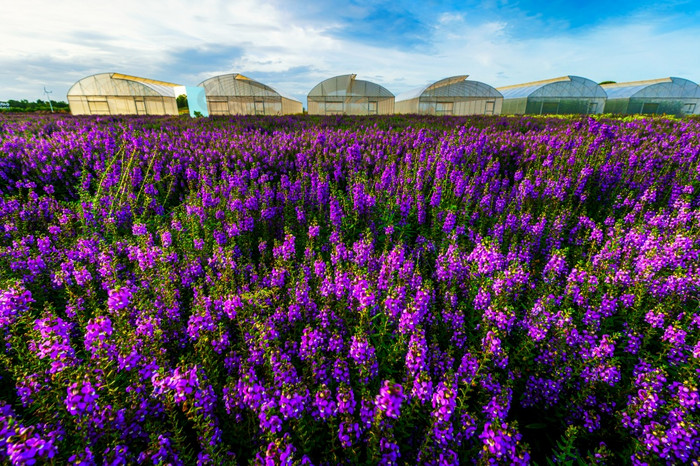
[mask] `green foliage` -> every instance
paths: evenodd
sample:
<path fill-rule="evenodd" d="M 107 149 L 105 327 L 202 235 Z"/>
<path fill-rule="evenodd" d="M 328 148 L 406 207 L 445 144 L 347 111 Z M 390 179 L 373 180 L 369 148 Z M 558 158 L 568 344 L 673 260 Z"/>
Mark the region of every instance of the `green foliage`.
<path fill-rule="evenodd" d="M 188 102 L 187 95 L 185 94 L 181 94 L 176 98 L 177 108 L 180 109 L 184 108 L 188 108 Z"/>
<path fill-rule="evenodd" d="M 55 101 L 51 100 L 51 105 L 46 101 L 39 99 L 34 102 L 31 102 L 25 99 L 17 100 L 9 99 L 7 102 L 10 107 L 0 107 L 0 112 L 51 112 L 51 106 L 53 106 L 53 111 L 59 113 L 65 113 L 69 111 L 69 104 L 62 101 Z"/>

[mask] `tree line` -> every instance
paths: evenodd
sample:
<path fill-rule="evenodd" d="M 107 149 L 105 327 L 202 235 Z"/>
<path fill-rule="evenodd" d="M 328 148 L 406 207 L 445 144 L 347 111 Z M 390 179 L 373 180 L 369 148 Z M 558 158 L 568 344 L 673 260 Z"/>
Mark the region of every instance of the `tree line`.
<path fill-rule="evenodd" d="M 25 99 L 17 100 L 10 99 L 6 101 L 0 101 L 0 112 L 42 112 L 44 111 L 49 112 L 53 109 L 54 112 L 69 112 L 69 104 L 63 101 L 57 101 L 51 100 L 51 102 L 38 99 L 34 102 L 31 102 Z"/>

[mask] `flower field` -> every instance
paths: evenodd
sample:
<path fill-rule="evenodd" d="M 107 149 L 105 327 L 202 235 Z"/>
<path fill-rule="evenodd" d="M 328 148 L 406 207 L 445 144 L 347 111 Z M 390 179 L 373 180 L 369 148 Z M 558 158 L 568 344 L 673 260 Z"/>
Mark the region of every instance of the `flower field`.
<path fill-rule="evenodd" d="M 0 337 L 0 462 L 22 464 L 373 464 L 699 464 L 700 451 L 700 120 L 478 117 L 462 118 L 400 117 L 240 117 L 208 119 L 20 116 L 0 116 Z"/>

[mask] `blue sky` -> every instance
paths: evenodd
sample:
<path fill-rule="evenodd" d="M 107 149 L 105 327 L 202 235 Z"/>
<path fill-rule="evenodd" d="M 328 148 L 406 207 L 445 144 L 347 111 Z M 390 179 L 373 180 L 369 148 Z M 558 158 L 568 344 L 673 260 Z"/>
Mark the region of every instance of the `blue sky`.
<path fill-rule="evenodd" d="M 679 76 L 700 83 L 700 2 L 693 0 L 660 1 L 628 0 L 575 2 L 562 0 L 538 1 L 485 0 L 408 2 L 356 0 L 303 1 L 289 0 L 217 0 L 157 2 L 153 0 L 92 1 L 76 0 L 0 0 L 2 15 L 0 31 L 0 101 L 12 98 L 40 99 L 45 85 L 55 100 L 64 100 L 70 85 L 86 75 L 113 71 L 193 86 L 216 74 L 237 72 L 263 82 L 306 103 L 306 94 L 318 81 L 340 74 L 356 73 L 358 78 L 377 82 L 396 94 L 448 76 L 463 74 L 496 87 L 571 74 L 593 79 L 623 81 Z"/>

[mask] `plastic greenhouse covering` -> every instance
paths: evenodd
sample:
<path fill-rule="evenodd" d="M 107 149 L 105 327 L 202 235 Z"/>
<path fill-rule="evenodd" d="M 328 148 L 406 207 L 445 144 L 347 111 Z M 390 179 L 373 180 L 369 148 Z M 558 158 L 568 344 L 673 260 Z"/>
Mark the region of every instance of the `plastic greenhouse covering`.
<path fill-rule="evenodd" d="M 290 97 L 283 95 L 276 90 L 269 86 L 239 74 L 232 73 L 213 77 L 202 82 L 198 85 L 204 87 L 209 111 L 211 115 L 233 115 L 237 114 L 250 115 L 277 115 L 302 113 L 302 103 Z"/>
<path fill-rule="evenodd" d="M 576 76 L 565 76 L 552 79 L 496 88 L 504 97 L 502 114 L 597 114 L 603 112 L 607 95 L 601 86 L 589 79 Z"/>
<path fill-rule="evenodd" d="M 122 114 L 145 115 L 178 115 L 176 97 L 185 92 L 184 86 L 171 83 L 117 73 L 102 73 L 86 77 L 75 83 L 68 92 L 67 96 L 72 115 L 113 115 Z"/>
<path fill-rule="evenodd" d="M 348 74 L 327 79 L 316 85 L 309 93 L 307 97 L 309 114 L 327 115 L 336 114 L 360 115 L 377 114 L 394 114 L 395 97 L 392 93 L 382 86 L 372 82 L 356 79 L 356 74 Z"/>
<path fill-rule="evenodd" d="M 481 82 L 467 80 L 468 75 L 461 75 L 440 80 L 436 82 L 401 94 L 397 96 L 395 105 L 396 113 L 426 114 L 435 115 L 461 115 L 484 114 L 500 114 L 503 101 L 503 97 L 500 92 L 491 86 Z"/>
<path fill-rule="evenodd" d="M 667 114 L 679 116 L 694 114 L 700 114 L 700 86 L 691 80 L 674 77 L 651 80 L 608 84 L 602 85 L 608 96 L 605 108 L 605 113 L 630 114 Z"/>

